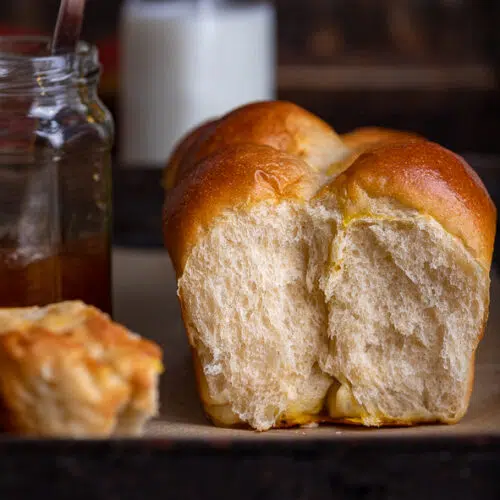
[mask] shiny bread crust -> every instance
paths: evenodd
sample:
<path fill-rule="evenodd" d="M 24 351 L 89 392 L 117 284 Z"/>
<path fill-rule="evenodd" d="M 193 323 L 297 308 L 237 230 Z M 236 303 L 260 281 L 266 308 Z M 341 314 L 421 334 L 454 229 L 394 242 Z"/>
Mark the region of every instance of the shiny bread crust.
<path fill-rule="evenodd" d="M 130 332 L 96 309 L 76 300 L 43 307 L 0 309 L 0 399 L 2 406 L 1 421 L 5 430 L 19 434 L 38 436 L 105 437 L 112 435 L 135 435 L 141 432 L 144 422 L 158 412 L 157 381 L 162 370 L 160 349 L 157 345 Z"/>
<path fill-rule="evenodd" d="M 178 142 L 171 155 L 167 167 L 163 170 L 162 184 L 165 190 L 173 188 L 180 178 L 184 176 L 188 166 L 195 162 L 193 157 L 199 146 L 211 132 L 218 120 L 208 120 L 190 131 Z"/>
<path fill-rule="evenodd" d="M 348 150 L 340 138 L 329 125 L 315 115 L 292 103 L 284 101 L 254 102 L 233 110 L 224 116 L 205 123 L 191 131 L 181 140 L 171 156 L 165 170 L 165 184 L 169 190 L 190 174 L 199 162 L 228 146 L 239 144 L 249 144 L 269 146 L 279 151 L 293 155 L 305 161 L 312 169 L 325 170 L 338 158 L 348 154 Z"/>
<path fill-rule="evenodd" d="M 350 153 L 345 159 L 343 163 L 344 167 L 342 170 L 346 170 L 359 156 L 368 151 L 382 146 L 409 143 L 410 142 L 417 142 L 427 140 L 422 136 L 412 132 L 402 131 L 378 127 L 361 127 L 340 136 L 345 145 L 349 148 Z"/>
<path fill-rule="evenodd" d="M 353 130 L 340 136 L 345 145 L 351 150 L 364 151 L 364 150 L 374 146 L 386 144 L 404 143 L 408 142 L 425 140 L 426 139 L 422 136 L 413 132 L 397 130 L 379 127 L 361 127 Z"/>
<path fill-rule="evenodd" d="M 486 270 L 490 270 L 496 227 L 496 209 L 484 185 L 476 173 L 461 157 L 439 145 L 428 141 L 391 144 L 371 149 L 362 155 L 344 172 L 325 188 L 336 195 L 343 205 L 345 216 L 354 216 L 360 212 L 369 210 L 369 198 L 385 198 L 399 202 L 403 206 L 414 209 L 435 219 L 450 233 L 459 238 Z"/>
<path fill-rule="evenodd" d="M 164 212 L 164 240 L 177 273 L 181 274 L 191 249 L 205 229 L 210 227 L 212 221 L 226 210 L 237 210 L 244 209 L 263 201 L 277 203 L 285 199 L 292 200 L 306 200 L 311 196 L 317 183 L 318 175 L 300 158 L 279 151 L 268 146 L 247 144 L 237 144 L 224 147 L 215 154 L 201 161 L 192 172 L 170 191 L 165 199 Z"/>

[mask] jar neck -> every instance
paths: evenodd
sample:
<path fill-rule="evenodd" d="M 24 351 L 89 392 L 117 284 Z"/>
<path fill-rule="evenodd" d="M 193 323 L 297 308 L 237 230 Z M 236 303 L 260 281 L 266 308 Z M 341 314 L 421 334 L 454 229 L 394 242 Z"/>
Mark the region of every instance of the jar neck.
<path fill-rule="evenodd" d="M 46 58 L 34 60 L 30 58 L 4 57 L 0 56 L 0 96 L 26 96 L 41 97 L 48 95 L 59 93 L 65 93 L 73 87 L 74 79 L 73 61 L 71 57 L 66 57 Z"/>
<path fill-rule="evenodd" d="M 84 42 L 80 43 L 76 53 L 52 55 L 48 51 L 49 39 L 34 37 L 0 37 L 0 99 L 7 97 L 31 97 L 37 99 L 53 98 L 57 96 L 61 98 L 72 98 L 84 87 L 88 87 L 89 94 L 94 92 L 99 79 L 99 66 L 97 49 Z"/>
<path fill-rule="evenodd" d="M 96 70 L 95 72 L 82 76 L 78 77 L 78 86 L 79 90 L 85 94 L 89 98 L 94 99 L 98 97 L 98 90 L 100 78 L 100 71 Z"/>
<path fill-rule="evenodd" d="M 80 42 L 77 52 L 77 57 L 75 61 L 76 74 L 80 88 L 86 87 L 89 95 L 97 96 L 98 84 L 99 84 L 101 67 L 99 61 L 99 55 L 96 47 L 85 42 Z"/>

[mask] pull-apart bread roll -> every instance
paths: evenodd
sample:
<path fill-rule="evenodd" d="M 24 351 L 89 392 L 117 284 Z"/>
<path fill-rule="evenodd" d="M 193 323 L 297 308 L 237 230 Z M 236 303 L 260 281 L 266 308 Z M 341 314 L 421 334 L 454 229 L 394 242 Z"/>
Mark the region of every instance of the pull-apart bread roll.
<path fill-rule="evenodd" d="M 411 142 L 422 140 L 426 140 L 423 137 L 413 132 L 409 132 L 383 128 L 379 127 L 362 127 L 341 135 L 341 139 L 348 148 L 354 151 L 359 150 L 363 151 L 370 147 L 391 144 Z"/>
<path fill-rule="evenodd" d="M 108 316 L 96 309 L 74 300 L 43 307 L 0 309 L 0 382 L 1 424 L 4 429 L 16 433 L 41 436 L 101 437 L 113 435 L 135 435 L 141 433 L 144 422 L 158 412 L 158 377 L 162 370 L 160 348 L 153 343 L 143 339 L 110 320 Z"/>
<path fill-rule="evenodd" d="M 189 172 L 166 192 L 164 215 L 165 241 L 178 276 L 178 292 L 184 321 L 193 353 L 200 394 L 206 413 L 218 426 L 247 425 L 258 430 L 324 421 L 353 423 L 374 426 L 458 421 L 466 411 L 473 382 L 474 355 L 486 323 L 489 300 L 489 276 L 497 212 L 478 176 L 459 156 L 427 140 L 387 142 L 368 148 L 356 161 L 341 165 L 346 146 L 339 146 L 335 132 L 325 133 L 323 122 L 306 121 L 290 136 L 304 145 L 293 152 L 273 142 L 272 134 L 289 120 L 280 114 L 278 127 L 268 116 L 269 137 L 259 143 L 232 143 L 229 135 L 225 144 L 190 167 Z M 322 133 L 332 141 L 309 142 L 309 136 L 317 138 Z M 246 107 L 236 111 L 244 123 Z M 304 113 L 297 108 L 289 107 L 289 114 Z M 267 103 L 266 110 L 283 105 Z M 322 149 L 332 147 L 330 155 Z"/>
<path fill-rule="evenodd" d="M 370 150 L 383 145 L 406 143 L 426 140 L 421 136 L 413 132 L 401 131 L 377 127 L 361 127 L 340 136 L 341 139 L 352 153 L 344 160 L 346 167 L 357 159 L 362 154 Z"/>
<path fill-rule="evenodd" d="M 218 119 L 206 122 L 189 133 L 179 144 L 171 156 L 168 167 L 165 171 L 164 184 L 167 189 L 171 188 L 190 173 L 200 161 L 226 146 L 240 144 L 249 144 L 266 145 L 301 158 L 314 170 L 328 175 L 328 170 L 335 171 L 340 168 L 342 160 L 346 159 L 351 152 L 344 144 L 338 135 L 324 122 L 314 115 L 292 103 L 278 101 L 276 102 L 257 102 L 237 109 Z"/>

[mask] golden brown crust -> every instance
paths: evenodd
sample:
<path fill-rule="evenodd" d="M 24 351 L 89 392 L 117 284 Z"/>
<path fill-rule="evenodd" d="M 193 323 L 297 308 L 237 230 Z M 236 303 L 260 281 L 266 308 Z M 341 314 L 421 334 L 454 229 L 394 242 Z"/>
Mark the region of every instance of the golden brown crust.
<path fill-rule="evenodd" d="M 378 145 L 387 144 L 393 144 L 397 143 L 418 141 L 425 140 L 422 136 L 413 132 L 402 131 L 379 127 L 361 127 L 340 136 L 344 143 L 352 150 L 361 150 Z"/>
<path fill-rule="evenodd" d="M 200 144 L 215 126 L 217 120 L 211 120 L 206 122 L 205 122 L 187 133 L 179 142 L 172 153 L 163 174 L 162 184 L 165 189 L 171 189 L 176 184 L 177 174 L 179 170 L 183 171 L 183 164 L 189 165 L 194 161 L 191 158 L 194 153 Z"/>
<path fill-rule="evenodd" d="M 171 187 L 184 178 L 193 170 L 198 162 L 229 145 L 242 144 L 266 145 L 301 158 L 314 169 L 325 170 L 339 158 L 349 153 L 340 138 L 323 120 L 294 104 L 283 101 L 269 101 L 252 103 L 238 108 L 219 119 L 205 124 L 188 135 L 176 149 L 170 160 L 166 169 L 169 179 L 167 185 Z"/>
<path fill-rule="evenodd" d="M 490 269 L 496 226 L 496 209 L 485 187 L 475 172 L 462 158 L 439 145 L 426 141 L 396 144 L 378 147 L 360 156 L 347 170 L 331 183 L 327 189 L 334 190 L 345 205 L 346 216 L 352 215 L 367 208 L 365 196 L 378 198 L 384 197 L 396 200 L 405 206 L 415 209 L 434 218 L 449 232 L 458 237 L 486 269 Z"/>
<path fill-rule="evenodd" d="M 359 156 L 368 151 L 385 145 L 409 143 L 419 141 L 426 141 L 426 139 L 412 132 L 401 131 L 378 127 L 362 127 L 340 136 L 346 146 L 349 148 L 350 152 L 337 169 L 337 175 L 345 171 L 352 165 Z"/>
<path fill-rule="evenodd" d="M 161 369 L 161 351 L 157 345 L 129 332 L 123 327 L 111 321 L 107 315 L 80 302 L 64 302 L 42 308 L 33 308 L 0 310 L 0 397 L 5 414 L 2 420 L 7 430 L 18 433 L 43 436 L 107 436 L 113 434 L 135 434 L 140 431 L 143 421 L 155 414 L 157 409 L 157 379 Z"/>
<path fill-rule="evenodd" d="M 187 179 L 183 180 L 167 194 L 164 209 L 164 240 L 176 270 L 180 275 L 192 247 L 196 242 L 200 231 L 209 228 L 213 220 L 227 210 L 233 210 L 249 206 L 262 201 L 276 202 L 288 199 L 302 200 L 310 196 L 316 183 L 316 176 L 302 160 L 267 146 L 258 145 L 238 144 L 226 148 L 200 162 Z"/>

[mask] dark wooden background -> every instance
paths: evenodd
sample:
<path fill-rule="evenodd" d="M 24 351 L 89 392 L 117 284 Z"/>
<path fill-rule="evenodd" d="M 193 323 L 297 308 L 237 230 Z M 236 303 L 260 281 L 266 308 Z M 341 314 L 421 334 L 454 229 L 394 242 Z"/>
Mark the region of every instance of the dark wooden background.
<path fill-rule="evenodd" d="M 321 116 L 341 133 L 360 125 L 378 125 L 416 131 L 468 157 L 484 181 L 496 203 L 500 206 L 500 83 L 500 0 L 274 0 L 277 15 L 278 97 L 296 102 Z M 159 170 L 123 171 L 115 164 L 115 244 L 136 246 L 162 246 L 160 208 L 163 199 Z M 120 110 L 117 104 L 119 85 L 117 50 L 117 28 L 122 0 L 87 0 L 83 37 L 98 44 L 104 69 L 100 94 L 114 114 L 118 129 L 120 125 Z M 51 33 L 56 16 L 59 0 L 0 0 L 0 33 Z"/>
<path fill-rule="evenodd" d="M 500 1 L 490 0 L 274 0 L 278 23 L 278 96 L 305 106 L 331 123 L 338 131 L 343 132 L 361 124 L 372 124 L 414 130 L 457 151 L 471 151 L 485 153 L 500 153 L 500 143 L 498 139 L 500 50 Z M 116 32 L 121 0 L 87 0 L 86 18 L 83 33 L 86 38 L 100 44 L 105 65 L 102 94 L 119 121 L 119 110 L 116 104 L 116 92 L 119 85 L 116 72 Z M 14 29 L 50 32 L 54 23 L 59 0 L 1 0 L 0 5 L 0 32 Z"/>

